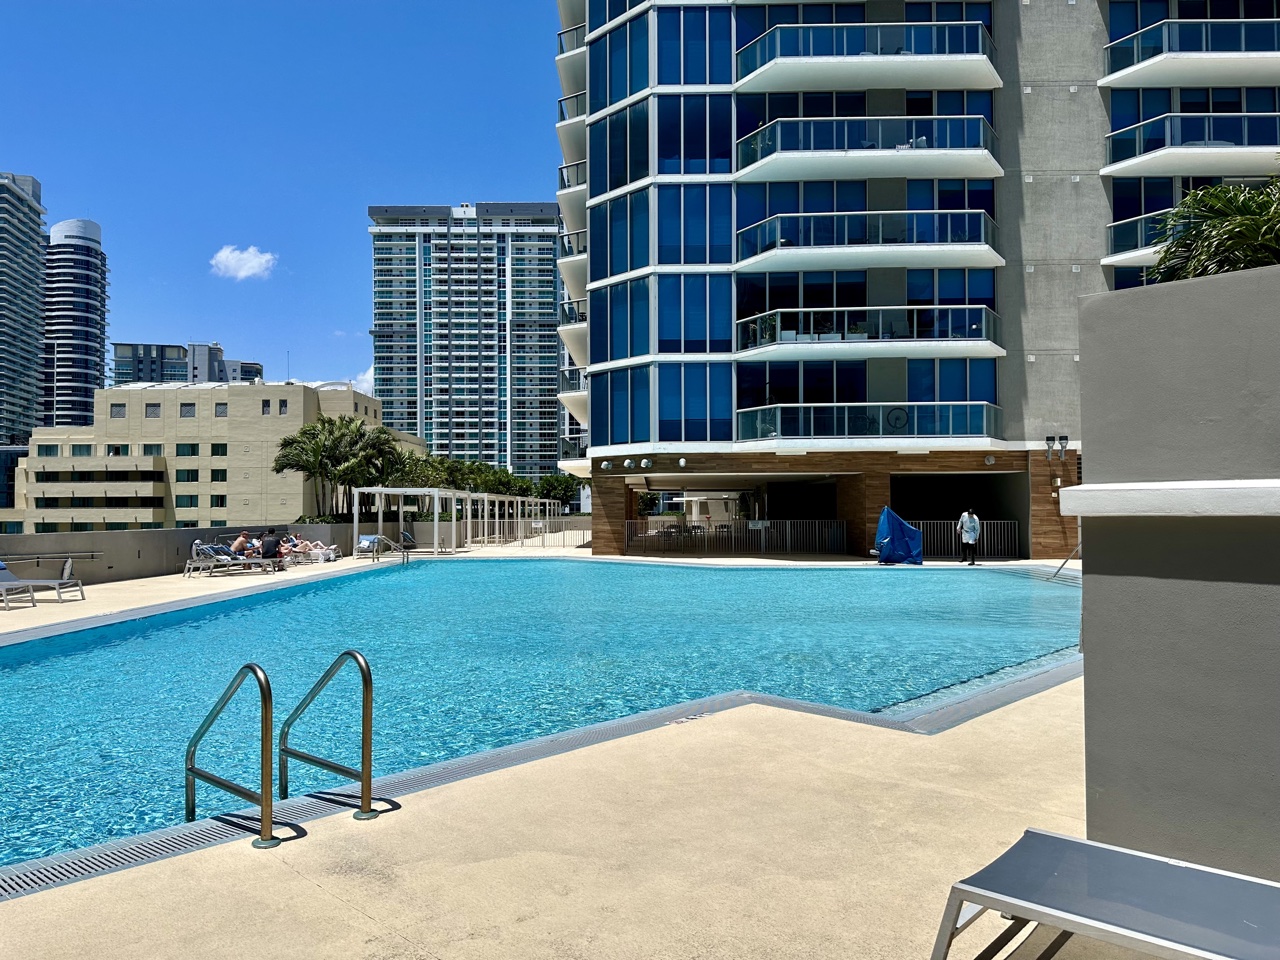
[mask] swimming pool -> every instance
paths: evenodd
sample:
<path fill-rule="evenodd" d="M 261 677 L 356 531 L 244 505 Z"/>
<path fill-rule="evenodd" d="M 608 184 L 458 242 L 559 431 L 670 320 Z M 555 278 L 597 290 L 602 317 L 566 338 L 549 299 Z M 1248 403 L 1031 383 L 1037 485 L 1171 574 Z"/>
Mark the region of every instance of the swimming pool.
<path fill-rule="evenodd" d="M 858 710 L 876 711 L 1076 645 L 1079 635 L 1080 587 L 990 569 L 732 568 L 544 560 L 469 560 L 384 567 L 359 574 L 0 648 L 0 866 L 182 822 L 183 753 L 186 741 L 237 669 L 248 660 L 260 663 L 272 678 L 278 724 L 341 650 L 354 647 L 368 656 L 376 679 L 375 776 L 740 688 Z M 293 730 L 292 745 L 355 765 L 358 757 L 358 681 L 348 666 Z M 201 767 L 253 784 L 257 706 L 251 682 L 244 687 L 201 746 Z M 201 784 L 197 791 L 199 816 L 242 809 L 245 803 Z M 294 795 L 343 782 L 319 770 L 296 764 L 290 772 Z"/>

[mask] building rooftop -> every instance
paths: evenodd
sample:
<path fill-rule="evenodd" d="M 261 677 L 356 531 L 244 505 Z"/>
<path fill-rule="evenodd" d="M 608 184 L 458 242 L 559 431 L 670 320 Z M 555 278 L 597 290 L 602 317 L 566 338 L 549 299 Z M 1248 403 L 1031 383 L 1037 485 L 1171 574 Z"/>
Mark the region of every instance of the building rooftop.
<path fill-rule="evenodd" d="M 304 381 L 295 379 L 284 381 L 210 381 L 188 382 L 183 381 L 167 382 L 132 382 L 104 388 L 113 391 L 162 390 L 191 390 L 254 386 L 265 387 L 300 386 L 318 390 L 351 390 L 358 392 L 351 381 Z"/>
<path fill-rule="evenodd" d="M 455 207 L 444 205 L 412 206 L 368 206 L 368 214 L 371 219 L 466 216 L 487 217 L 559 217 L 559 207 L 558 203 L 528 202 L 484 202 L 473 205 Z"/>

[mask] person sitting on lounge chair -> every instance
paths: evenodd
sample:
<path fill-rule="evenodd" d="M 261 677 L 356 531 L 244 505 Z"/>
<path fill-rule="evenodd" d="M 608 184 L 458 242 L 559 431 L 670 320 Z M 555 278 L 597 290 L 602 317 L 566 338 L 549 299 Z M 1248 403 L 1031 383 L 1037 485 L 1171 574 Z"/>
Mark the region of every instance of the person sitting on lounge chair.
<path fill-rule="evenodd" d="M 232 544 L 230 548 L 232 553 L 242 557 L 253 557 L 258 555 L 253 543 L 249 538 L 249 532 L 243 530 Z"/>
<path fill-rule="evenodd" d="M 283 566 L 289 549 L 283 545 L 281 540 L 277 535 L 274 527 L 267 529 L 265 537 L 261 540 L 260 554 L 263 559 L 276 561 L 278 567 Z"/>

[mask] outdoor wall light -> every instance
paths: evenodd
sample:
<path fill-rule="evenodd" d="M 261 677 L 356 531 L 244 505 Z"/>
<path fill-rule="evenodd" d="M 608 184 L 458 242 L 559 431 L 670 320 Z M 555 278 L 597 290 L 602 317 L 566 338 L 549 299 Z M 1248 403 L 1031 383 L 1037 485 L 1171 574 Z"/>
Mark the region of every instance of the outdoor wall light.
<path fill-rule="evenodd" d="M 678 461 L 678 466 L 681 468 L 685 468 L 687 464 L 686 458 L 680 458 Z"/>
<path fill-rule="evenodd" d="M 1052 460 L 1053 451 L 1055 444 L 1055 437 L 1051 436 L 1045 436 L 1046 450 L 1046 460 Z"/>
<path fill-rule="evenodd" d="M 1059 456 L 1060 460 L 1066 461 L 1066 453 L 1069 441 L 1069 437 L 1065 435 L 1058 436 L 1058 444 L 1060 448 L 1060 452 Z"/>
<path fill-rule="evenodd" d="M 641 468 L 645 469 L 649 469 L 653 467 L 653 463 L 652 459 L 645 458 L 640 461 Z"/>
<path fill-rule="evenodd" d="M 633 469 L 635 466 L 635 461 L 629 458 L 623 461 L 624 468 L 629 469 Z"/>
<path fill-rule="evenodd" d="M 612 461 L 606 460 L 600 462 L 600 468 L 607 471 L 612 469 L 613 466 Z"/>
<path fill-rule="evenodd" d="M 984 459 L 984 464 L 988 466 L 993 466 L 996 462 L 996 458 L 992 455 L 987 455 Z"/>

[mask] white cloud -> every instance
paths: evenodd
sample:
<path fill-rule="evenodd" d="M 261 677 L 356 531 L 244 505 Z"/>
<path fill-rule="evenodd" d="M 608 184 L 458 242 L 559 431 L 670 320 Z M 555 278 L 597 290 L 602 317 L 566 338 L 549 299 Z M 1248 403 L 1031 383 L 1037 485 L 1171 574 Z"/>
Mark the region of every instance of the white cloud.
<path fill-rule="evenodd" d="M 332 334 L 333 337 L 338 338 L 343 338 L 346 336 L 346 332 L 341 330 L 335 330 Z"/>
<path fill-rule="evenodd" d="M 372 396 L 373 394 L 373 388 L 374 368 L 372 363 L 368 369 L 354 378 L 353 384 L 356 391 Z"/>
<path fill-rule="evenodd" d="M 277 254 L 262 251 L 253 244 L 243 251 L 233 245 L 224 245 L 209 261 L 214 275 L 240 281 L 250 278 L 265 279 L 269 277 L 278 260 Z"/>

